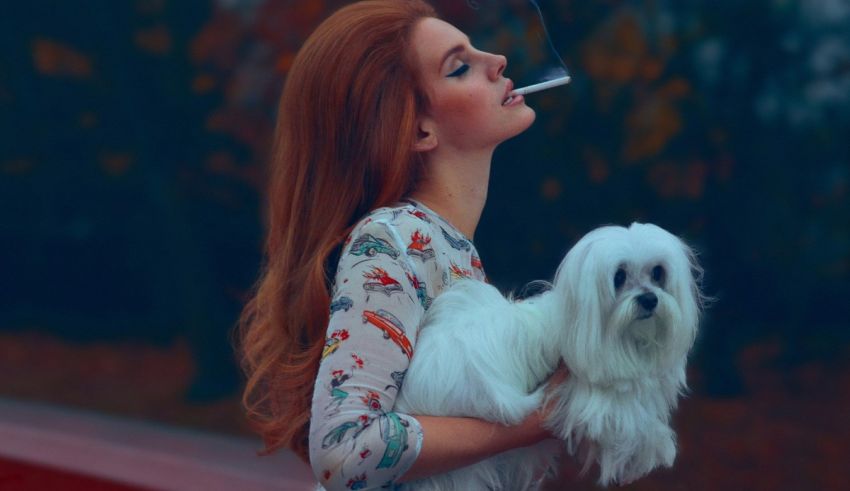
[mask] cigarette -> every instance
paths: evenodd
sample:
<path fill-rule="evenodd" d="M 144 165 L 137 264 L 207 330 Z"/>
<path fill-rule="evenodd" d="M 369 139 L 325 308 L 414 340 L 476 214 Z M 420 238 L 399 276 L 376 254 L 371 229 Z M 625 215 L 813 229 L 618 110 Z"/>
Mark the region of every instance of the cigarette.
<path fill-rule="evenodd" d="M 539 83 L 513 90 L 510 95 L 523 95 L 544 90 L 569 83 L 571 80 L 571 76 L 564 76 L 559 78 Z"/>

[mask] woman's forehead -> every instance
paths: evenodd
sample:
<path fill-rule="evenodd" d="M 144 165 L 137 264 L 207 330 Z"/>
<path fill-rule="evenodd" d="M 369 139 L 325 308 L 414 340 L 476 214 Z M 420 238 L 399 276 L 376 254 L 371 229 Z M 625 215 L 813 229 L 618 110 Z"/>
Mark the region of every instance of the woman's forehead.
<path fill-rule="evenodd" d="M 418 22 L 414 30 L 412 38 L 412 44 L 418 58 L 425 72 L 438 72 L 447 55 L 457 51 L 459 47 L 463 47 L 469 45 L 469 38 L 461 31 L 452 25 L 439 19 L 428 17 Z"/>

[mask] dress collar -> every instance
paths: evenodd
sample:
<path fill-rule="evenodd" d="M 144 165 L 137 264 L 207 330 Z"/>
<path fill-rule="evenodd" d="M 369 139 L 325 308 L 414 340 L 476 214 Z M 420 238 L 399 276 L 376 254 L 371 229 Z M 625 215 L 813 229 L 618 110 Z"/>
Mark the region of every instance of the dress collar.
<path fill-rule="evenodd" d="M 419 201 L 409 197 L 404 197 L 400 201 L 408 203 L 430 215 L 431 215 L 437 218 L 456 234 L 463 238 L 465 240 L 474 245 L 474 242 L 470 239 L 462 232 L 453 225 L 446 219 Z"/>

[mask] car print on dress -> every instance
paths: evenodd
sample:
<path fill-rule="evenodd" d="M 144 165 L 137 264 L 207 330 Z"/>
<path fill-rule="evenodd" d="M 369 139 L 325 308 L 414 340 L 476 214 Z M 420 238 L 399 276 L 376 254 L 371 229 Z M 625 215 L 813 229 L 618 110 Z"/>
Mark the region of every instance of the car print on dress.
<path fill-rule="evenodd" d="M 394 371 L 391 373 L 391 377 L 394 381 L 394 385 L 388 385 L 384 388 L 387 390 L 391 388 L 395 388 L 397 392 L 400 390 L 403 383 L 404 377 L 406 375 L 407 369 L 403 371 Z"/>
<path fill-rule="evenodd" d="M 389 312 L 382 309 L 375 311 L 364 311 L 362 317 L 362 323 L 371 323 L 382 331 L 385 339 L 390 339 L 401 348 L 402 353 L 406 355 L 409 360 L 412 357 L 413 349 L 411 342 L 407 337 L 402 322 Z"/>
<path fill-rule="evenodd" d="M 421 304 L 425 310 L 428 310 L 434 298 L 428 296 L 425 282 L 420 281 L 417 276 L 406 273 L 408 280 L 415 290 L 418 298 Z"/>
<path fill-rule="evenodd" d="M 374 265 L 369 272 L 364 272 L 363 275 L 366 279 L 376 280 L 363 283 L 363 289 L 367 291 L 377 292 L 381 292 L 389 296 L 396 292 L 403 292 L 403 287 L 397 280 L 393 278 L 383 269 Z"/>
<path fill-rule="evenodd" d="M 409 214 L 416 217 L 429 224 L 433 223 L 432 222 L 428 215 L 420 210 L 416 209 L 415 209 L 411 211 L 408 211 Z"/>
<path fill-rule="evenodd" d="M 387 445 L 384 454 L 375 469 L 394 467 L 398 463 L 403 452 L 408 448 L 406 427 L 409 425 L 406 421 L 401 420 L 394 412 L 386 413 L 380 418 L 379 423 L 382 438 Z"/>
<path fill-rule="evenodd" d="M 453 280 L 463 278 L 473 278 L 472 270 L 468 269 L 457 266 L 454 262 L 451 262 L 450 269 L 450 273 Z"/>
<path fill-rule="evenodd" d="M 326 340 L 321 359 L 324 360 L 328 356 L 334 353 L 339 347 L 342 341 L 348 339 L 349 335 L 348 331 L 344 329 L 340 330 L 334 330 L 331 334 Z"/>
<path fill-rule="evenodd" d="M 452 248 L 463 251 L 470 251 L 471 249 L 470 243 L 466 239 L 460 238 L 456 238 L 452 236 L 442 227 L 440 228 L 444 237 Z"/>
<path fill-rule="evenodd" d="M 405 213 L 405 209 L 393 209 L 392 211 L 392 215 L 391 222 L 395 224 L 397 219 L 401 214 Z"/>
<path fill-rule="evenodd" d="M 326 434 L 322 441 L 322 448 L 324 449 L 338 445 L 342 442 L 347 432 L 352 429 L 361 426 L 357 421 L 348 421 L 350 422 L 345 422 L 339 425 Z"/>
<path fill-rule="evenodd" d="M 407 247 L 407 255 L 419 258 L 423 263 L 435 257 L 435 250 L 431 247 L 427 247 L 431 242 L 431 237 L 423 234 L 417 229 L 410 235 L 411 243 Z"/>
<path fill-rule="evenodd" d="M 344 422 L 329 431 L 322 440 L 322 449 L 339 446 L 343 441 L 350 440 L 356 440 L 360 433 L 370 426 L 375 418 L 379 416 L 378 414 L 361 414 L 356 420 Z M 348 431 L 356 428 L 350 435 Z"/>
<path fill-rule="evenodd" d="M 335 352 L 338 348 L 341 341 L 339 339 L 331 338 L 327 338 L 326 340 L 321 359 L 323 360 L 327 357 Z"/>
<path fill-rule="evenodd" d="M 367 488 L 367 477 L 364 472 L 363 474 L 356 476 L 348 481 L 346 485 L 349 489 L 354 490 L 358 490 Z"/>
<path fill-rule="evenodd" d="M 357 238 L 351 245 L 350 254 L 357 256 L 365 255 L 368 257 L 374 257 L 379 253 L 384 253 L 395 259 L 399 256 L 400 252 L 396 249 L 387 241 L 381 238 L 377 238 L 370 234 L 366 233 Z"/>
<path fill-rule="evenodd" d="M 343 310 L 347 312 L 353 305 L 352 299 L 346 296 L 343 296 L 338 299 L 330 304 L 330 314 L 332 314 L 339 310 Z"/>

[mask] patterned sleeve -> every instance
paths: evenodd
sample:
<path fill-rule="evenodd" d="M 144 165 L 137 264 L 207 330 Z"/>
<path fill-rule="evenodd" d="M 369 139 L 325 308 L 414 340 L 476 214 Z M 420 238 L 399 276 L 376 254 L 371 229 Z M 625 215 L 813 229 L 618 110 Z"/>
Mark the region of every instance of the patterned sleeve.
<path fill-rule="evenodd" d="M 329 490 L 391 488 L 395 479 L 407 471 L 419 454 L 423 436 L 419 423 L 409 415 L 392 412 L 394 403 L 413 352 L 418 326 L 428 298 L 406 250 L 399 228 L 387 221 L 373 220 L 355 229 L 344 246 L 335 278 L 325 345 L 314 390 L 310 431 L 310 457 L 312 468 L 320 484 Z"/>

